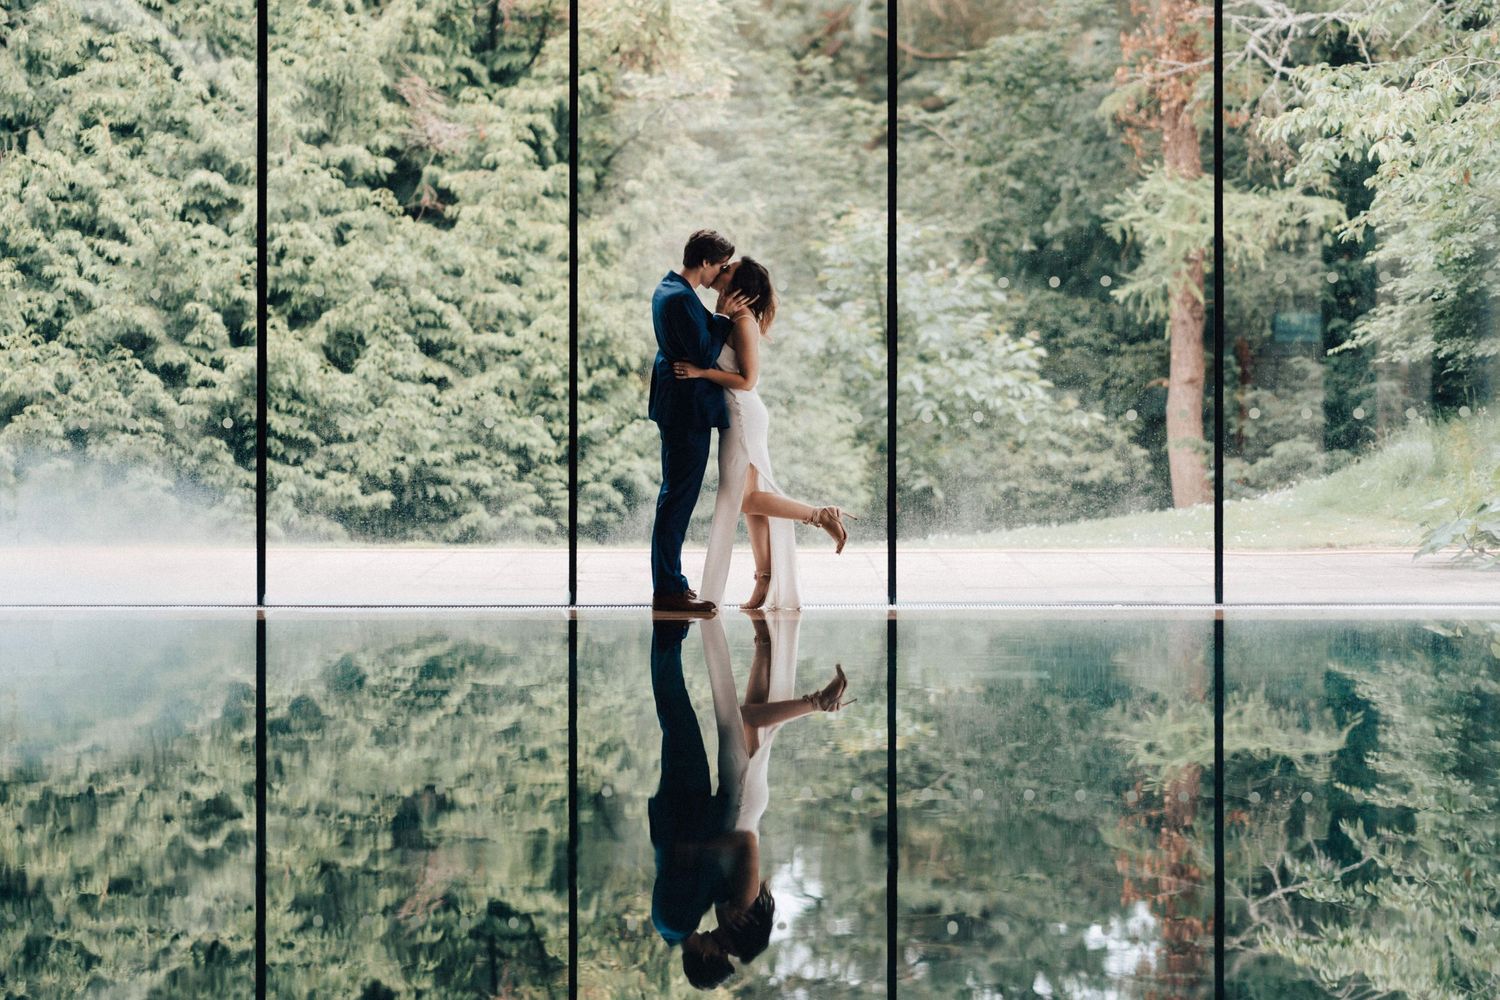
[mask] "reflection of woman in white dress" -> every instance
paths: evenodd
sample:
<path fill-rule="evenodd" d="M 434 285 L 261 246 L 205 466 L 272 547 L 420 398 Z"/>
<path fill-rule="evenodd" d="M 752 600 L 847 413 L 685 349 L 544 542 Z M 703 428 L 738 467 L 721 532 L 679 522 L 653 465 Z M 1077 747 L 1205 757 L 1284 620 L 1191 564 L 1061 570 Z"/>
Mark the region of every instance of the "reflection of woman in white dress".
<path fill-rule="evenodd" d="M 755 634 L 754 655 L 742 702 L 737 700 L 727 640 L 721 618 L 704 621 L 702 635 L 720 744 L 720 787 L 729 797 L 726 837 L 735 846 L 728 898 L 714 905 L 718 927 L 711 941 L 693 941 L 692 950 L 723 950 L 747 963 L 767 948 L 776 907 L 767 881 L 760 878 L 759 826 L 770 801 L 769 758 L 774 735 L 789 720 L 816 712 L 836 712 L 855 701 L 843 701 L 848 679 L 838 664 L 833 679 L 823 688 L 797 698 L 795 693 L 800 615 L 776 615 L 769 622 L 763 613 L 753 614 Z"/>
<path fill-rule="evenodd" d="M 847 538 L 843 512 L 836 506 L 815 507 L 786 496 L 773 479 L 768 448 L 769 414 L 755 389 L 759 371 L 759 339 L 767 334 L 776 314 L 777 298 L 766 268 L 745 256 L 731 265 L 727 290 L 741 292 L 750 302 L 749 310 L 740 313 L 714 369 L 703 369 L 686 362 L 673 363 L 677 378 L 706 378 L 724 388 L 731 426 L 721 430 L 719 441 L 719 483 L 699 596 L 718 605 L 722 601 L 739 513 L 744 512 L 755 565 L 755 591 L 741 607 L 746 610 L 762 607 L 793 609 L 800 607 L 796 576 L 794 523 L 799 522 L 821 527 L 835 539 L 837 552 L 841 552 Z"/>

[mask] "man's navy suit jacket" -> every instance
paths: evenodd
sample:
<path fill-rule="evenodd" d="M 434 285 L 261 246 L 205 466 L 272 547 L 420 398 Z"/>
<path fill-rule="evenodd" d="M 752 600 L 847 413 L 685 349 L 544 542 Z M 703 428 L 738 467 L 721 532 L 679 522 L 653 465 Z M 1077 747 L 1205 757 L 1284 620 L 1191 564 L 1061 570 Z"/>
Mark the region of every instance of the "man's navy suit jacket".
<path fill-rule="evenodd" d="M 676 379 L 671 363 L 681 360 L 705 369 L 714 367 L 719 353 L 733 328 L 733 321 L 727 317 L 711 314 L 702 303 L 688 280 L 672 270 L 661 280 L 652 297 L 652 317 L 658 348 L 651 375 L 648 416 L 664 429 L 702 429 L 729 427 L 729 418 L 722 388 L 708 379 Z"/>

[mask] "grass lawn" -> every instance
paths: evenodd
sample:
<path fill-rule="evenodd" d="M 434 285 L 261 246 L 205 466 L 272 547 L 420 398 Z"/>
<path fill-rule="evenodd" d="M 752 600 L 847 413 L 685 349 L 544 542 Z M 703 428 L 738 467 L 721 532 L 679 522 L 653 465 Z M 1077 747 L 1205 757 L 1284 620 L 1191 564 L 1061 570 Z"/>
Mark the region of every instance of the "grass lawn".
<path fill-rule="evenodd" d="M 1425 523 L 1454 516 L 1459 501 L 1466 496 L 1500 496 L 1500 418 L 1482 413 L 1471 419 L 1438 424 L 1418 421 L 1388 438 L 1383 446 L 1330 475 L 1305 481 L 1256 498 L 1225 503 L 1226 545 L 1232 549 L 1261 550 L 1349 548 L 1416 548 Z M 902 539 L 902 544 L 970 548 L 1212 548 L 1212 508 L 1201 506 L 1183 510 L 1163 510 L 1055 526 L 1035 526 L 974 535 L 933 536 L 925 540 Z M 1442 499 L 1449 503 L 1428 509 Z"/>

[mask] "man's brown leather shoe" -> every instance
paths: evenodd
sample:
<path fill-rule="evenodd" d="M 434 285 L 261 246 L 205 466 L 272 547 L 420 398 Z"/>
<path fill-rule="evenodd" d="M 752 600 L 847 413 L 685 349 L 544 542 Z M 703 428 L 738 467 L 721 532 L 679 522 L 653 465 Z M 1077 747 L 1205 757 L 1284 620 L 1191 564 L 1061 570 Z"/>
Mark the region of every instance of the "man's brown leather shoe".
<path fill-rule="evenodd" d="M 653 595 L 652 611 L 681 613 L 695 615 L 711 616 L 716 610 L 716 605 L 712 602 L 697 599 L 695 593 L 691 590 L 673 594 L 657 593 Z"/>

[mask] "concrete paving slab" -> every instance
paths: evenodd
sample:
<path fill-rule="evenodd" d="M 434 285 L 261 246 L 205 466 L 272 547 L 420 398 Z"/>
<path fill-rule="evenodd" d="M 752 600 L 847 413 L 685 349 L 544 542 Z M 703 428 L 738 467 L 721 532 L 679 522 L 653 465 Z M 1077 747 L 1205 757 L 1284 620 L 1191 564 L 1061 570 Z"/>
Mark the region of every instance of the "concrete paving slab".
<path fill-rule="evenodd" d="M 277 545 L 267 554 L 268 604 L 304 604 L 550 604 L 566 602 L 567 551 L 561 548 L 473 547 L 298 547 Z M 1070 603 L 1212 603 L 1212 554 L 1205 550 L 1001 550 L 899 548 L 898 595 L 903 603 L 1065 604 Z M 41 546 L 0 548 L 0 604 L 253 604 L 255 552 L 242 547 L 158 546 Z M 1225 556 L 1226 599 L 1239 604 L 1324 603 L 1500 604 L 1500 574 L 1457 566 L 1444 559 L 1413 559 L 1407 550 L 1323 550 L 1304 552 L 1229 552 Z M 810 546 L 797 554 L 806 604 L 886 604 L 886 551 L 872 547 L 835 553 Z M 648 548 L 585 548 L 579 552 L 579 602 L 585 604 L 646 604 L 650 598 Z M 729 573 L 725 603 L 743 602 L 751 590 L 753 565 L 748 550 L 736 551 Z M 691 582 L 700 582 L 704 550 L 686 549 L 683 560 Z"/>

